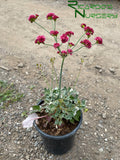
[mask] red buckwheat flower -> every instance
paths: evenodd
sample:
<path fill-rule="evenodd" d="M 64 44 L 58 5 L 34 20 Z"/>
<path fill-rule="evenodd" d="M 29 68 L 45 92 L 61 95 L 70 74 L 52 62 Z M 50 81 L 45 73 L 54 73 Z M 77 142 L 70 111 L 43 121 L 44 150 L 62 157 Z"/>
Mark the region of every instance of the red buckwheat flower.
<path fill-rule="evenodd" d="M 51 20 L 52 18 L 55 14 L 53 13 L 48 13 L 46 17 L 48 20 Z"/>
<path fill-rule="evenodd" d="M 101 44 L 103 44 L 103 41 L 101 37 L 97 37 L 95 38 L 96 42 L 96 43 Z"/>
<path fill-rule="evenodd" d="M 67 51 L 63 50 L 61 52 L 61 56 L 67 56 Z"/>
<path fill-rule="evenodd" d="M 48 13 L 46 17 L 48 20 L 52 20 L 56 21 L 57 17 L 58 19 L 59 17 L 53 13 Z"/>
<path fill-rule="evenodd" d="M 60 18 L 58 16 L 54 15 L 53 14 L 52 18 L 55 22 L 57 18 Z"/>
<path fill-rule="evenodd" d="M 60 38 L 62 42 L 62 43 L 66 43 L 68 40 L 69 39 L 66 34 L 63 34 Z"/>
<path fill-rule="evenodd" d="M 61 45 L 58 43 L 54 43 L 54 47 L 55 49 L 59 47 Z"/>
<path fill-rule="evenodd" d="M 67 50 L 68 54 L 72 55 L 73 52 L 72 49 L 69 49 Z"/>
<path fill-rule="evenodd" d="M 86 24 L 82 23 L 81 25 L 81 29 L 82 28 L 86 27 Z"/>
<path fill-rule="evenodd" d="M 70 47 L 74 46 L 74 45 L 71 41 L 69 44 Z"/>
<path fill-rule="evenodd" d="M 44 44 L 45 38 L 45 36 L 43 35 L 39 36 L 38 36 L 35 41 L 35 43 L 39 44 L 42 43 Z"/>
<path fill-rule="evenodd" d="M 91 42 L 88 40 L 86 39 L 80 42 L 80 43 L 84 44 L 87 48 L 91 48 Z"/>
<path fill-rule="evenodd" d="M 90 37 L 90 33 L 88 31 L 86 34 L 88 38 Z"/>
<path fill-rule="evenodd" d="M 70 37 L 72 36 L 70 35 L 74 35 L 74 32 L 70 31 L 67 31 L 65 34 Z"/>
<path fill-rule="evenodd" d="M 37 14 L 35 14 L 36 18 L 40 16 Z"/>
<path fill-rule="evenodd" d="M 32 23 L 36 20 L 39 15 L 37 14 L 33 15 L 30 15 L 28 18 L 28 20 Z"/>
<path fill-rule="evenodd" d="M 50 31 L 50 34 L 53 36 L 57 36 L 59 32 L 57 31 Z"/>
<path fill-rule="evenodd" d="M 94 32 L 93 28 L 92 28 L 88 26 L 87 26 L 85 27 L 84 28 L 84 29 L 86 33 L 89 32 L 92 36 Z"/>

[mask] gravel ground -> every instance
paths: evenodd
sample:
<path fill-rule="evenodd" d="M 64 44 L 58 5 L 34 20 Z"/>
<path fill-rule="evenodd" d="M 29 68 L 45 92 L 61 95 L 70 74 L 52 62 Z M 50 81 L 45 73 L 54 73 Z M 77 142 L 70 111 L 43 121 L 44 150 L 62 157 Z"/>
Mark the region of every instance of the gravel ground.
<path fill-rule="evenodd" d="M 21 101 L 8 106 L 5 110 L 0 110 L 0 160 L 72 160 L 119 160 L 120 154 L 120 95 L 119 97 L 120 89 L 120 50 L 119 48 L 120 44 L 119 40 L 120 34 L 120 18 L 114 19 L 83 19 L 79 17 L 74 18 L 74 11 L 68 7 L 66 1 L 58 1 L 52 0 L 48 1 L 34 0 L 2 0 L 0 3 L 1 8 L 0 13 L 1 24 L 0 25 L 1 34 L 0 43 L 0 80 L 4 80 L 15 83 L 16 89 L 18 89 L 20 93 L 24 93 L 24 96 Z M 61 156 L 56 156 L 48 153 L 44 148 L 43 142 L 38 132 L 34 128 L 28 129 L 30 130 L 23 129 L 21 124 L 24 119 L 21 114 L 24 110 L 29 111 L 30 107 L 35 104 L 40 98 L 41 93 L 44 87 L 46 87 L 44 76 L 50 78 L 50 66 L 49 61 L 52 56 L 56 56 L 55 66 L 59 72 L 61 60 L 57 55 L 51 54 L 55 51 L 50 48 L 48 52 L 47 47 L 39 47 L 33 44 L 34 39 L 38 34 L 37 27 L 27 22 L 28 15 L 37 13 L 45 16 L 49 12 L 54 12 L 61 17 L 62 20 L 58 21 L 59 29 L 62 33 L 62 29 L 67 30 L 71 29 L 78 34 L 80 29 L 79 24 L 86 23 L 95 29 L 95 36 L 100 35 L 104 41 L 104 46 L 95 46 L 89 50 L 85 49 L 81 50 L 81 57 L 77 54 L 73 56 L 69 56 L 66 60 L 63 73 L 63 86 L 74 85 L 74 78 L 78 73 L 80 65 L 80 58 L 83 57 L 85 62 L 82 68 L 78 83 L 76 87 L 80 94 L 80 98 L 85 98 L 87 102 L 88 113 L 84 113 L 82 126 L 78 131 L 75 138 L 75 145 L 71 151 Z M 112 13 L 119 13 L 119 1 L 111 2 L 113 5 Z M 36 68 L 37 63 L 42 64 L 43 72 Z M 45 17 L 41 17 L 42 22 L 49 27 L 45 20 Z M 75 35 L 74 41 L 78 35 Z M 34 85 L 33 89 L 30 88 Z"/>

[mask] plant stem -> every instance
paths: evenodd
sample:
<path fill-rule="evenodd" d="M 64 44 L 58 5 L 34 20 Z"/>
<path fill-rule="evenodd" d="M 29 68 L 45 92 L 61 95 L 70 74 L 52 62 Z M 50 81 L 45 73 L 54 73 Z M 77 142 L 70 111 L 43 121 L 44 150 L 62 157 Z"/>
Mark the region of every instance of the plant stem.
<path fill-rule="evenodd" d="M 78 43 L 86 33 L 84 33 L 78 40 L 72 49 L 75 48 Z"/>
<path fill-rule="evenodd" d="M 56 28 L 56 21 L 52 20 L 54 21 L 52 21 L 53 27 L 54 32 Z"/>
<path fill-rule="evenodd" d="M 35 23 L 43 29 L 50 34 L 48 30 L 47 30 L 42 26 L 36 22 L 33 23 Z"/>
<path fill-rule="evenodd" d="M 74 89 L 78 81 L 80 74 L 82 66 L 81 68 L 81 65 L 78 73 L 78 75 L 74 84 L 73 89 Z"/>
<path fill-rule="evenodd" d="M 54 21 L 54 30 L 56 30 L 56 21 Z"/>
<path fill-rule="evenodd" d="M 61 96 L 61 85 L 62 73 L 63 66 L 65 57 L 63 57 L 61 67 L 60 73 L 59 86 L 59 99 Z"/>
<path fill-rule="evenodd" d="M 67 47 L 67 51 L 69 47 L 70 38 L 69 36 Z"/>
<path fill-rule="evenodd" d="M 82 48 L 86 46 L 81 46 L 81 47 L 74 51 L 72 52 L 76 52 Z"/>
<path fill-rule="evenodd" d="M 53 48 L 53 45 L 44 43 L 44 45 L 48 46 L 52 46 Z"/>

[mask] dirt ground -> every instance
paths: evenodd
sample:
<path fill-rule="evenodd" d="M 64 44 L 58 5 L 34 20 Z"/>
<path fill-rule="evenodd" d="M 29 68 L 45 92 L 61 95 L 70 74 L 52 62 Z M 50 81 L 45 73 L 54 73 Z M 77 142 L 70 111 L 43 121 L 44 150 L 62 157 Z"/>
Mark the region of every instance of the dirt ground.
<path fill-rule="evenodd" d="M 113 10 L 106 9 L 104 10 L 87 10 L 87 14 L 92 13 L 107 13 L 118 14 L 118 18 L 83 18 L 79 15 L 75 18 L 73 9 L 67 6 L 67 1 L 43 0 L 1 0 L 0 5 L 0 80 L 4 80 L 15 83 L 17 89 L 26 96 L 20 102 L 16 103 L 4 110 L 0 110 L 0 160 L 61 160 L 120 160 L 120 47 L 120 2 L 116 1 L 108 1 L 104 4 L 113 4 Z M 30 14 L 34 14 L 36 13 L 40 15 L 38 22 L 44 26 L 49 30 L 51 30 L 51 22 L 46 20 L 46 16 L 48 12 L 53 12 L 60 17 L 57 22 L 57 29 L 61 34 L 71 29 L 75 34 L 72 38 L 73 43 L 84 31 L 80 28 L 80 23 L 85 23 L 93 28 L 96 33 L 90 38 L 93 43 L 94 37 L 99 36 L 103 38 L 103 45 L 99 46 L 95 45 L 90 49 L 85 48 L 81 50 L 73 55 L 66 58 L 63 73 L 63 79 L 62 86 L 74 85 L 75 78 L 78 73 L 81 66 L 81 58 L 83 58 L 84 62 L 76 88 L 80 94 L 80 98 L 86 99 L 87 103 L 88 112 L 84 114 L 83 123 L 76 135 L 75 141 L 75 145 L 69 153 L 61 156 L 55 156 L 46 152 L 44 148 L 42 140 L 40 136 L 34 128 L 27 130 L 23 129 L 21 123 L 24 118 L 20 115 L 25 110 L 29 111 L 30 107 L 35 104 L 40 99 L 43 88 L 47 86 L 45 82 L 44 76 L 50 78 L 51 76 L 51 69 L 50 58 L 55 57 L 55 65 L 58 76 L 61 62 L 61 57 L 55 53 L 54 48 L 41 45 L 41 46 L 34 44 L 35 38 L 39 35 L 45 35 L 48 43 L 53 40 L 42 30 L 36 24 L 30 24 L 27 19 Z M 88 2 L 84 1 L 78 2 L 84 4 L 92 3 L 103 4 L 103 1 L 92 1 Z M 36 64 L 42 64 L 42 72 L 36 68 Z"/>

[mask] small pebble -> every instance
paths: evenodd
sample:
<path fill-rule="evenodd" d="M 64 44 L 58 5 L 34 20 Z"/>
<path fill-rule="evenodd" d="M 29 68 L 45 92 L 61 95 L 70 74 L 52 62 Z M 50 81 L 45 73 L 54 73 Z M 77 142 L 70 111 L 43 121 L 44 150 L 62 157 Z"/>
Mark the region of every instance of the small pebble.
<path fill-rule="evenodd" d="M 97 125 L 101 128 L 103 128 L 103 125 L 99 124 Z"/>
<path fill-rule="evenodd" d="M 99 152 L 103 152 L 103 148 L 101 148 L 100 147 Z"/>
<path fill-rule="evenodd" d="M 33 101 L 33 99 L 29 99 L 29 102 L 32 103 Z"/>
<path fill-rule="evenodd" d="M 105 127 L 105 132 L 107 132 L 107 129 Z"/>
<path fill-rule="evenodd" d="M 24 66 L 24 64 L 23 63 L 19 63 L 18 66 L 19 68 L 23 68 Z"/>
<path fill-rule="evenodd" d="M 88 122 L 85 121 L 84 124 L 87 125 L 88 125 Z"/>
<path fill-rule="evenodd" d="M 106 143 L 108 140 L 107 138 L 104 139 Z"/>
<path fill-rule="evenodd" d="M 101 69 L 100 68 L 99 73 L 102 73 L 103 70 Z"/>
<path fill-rule="evenodd" d="M 106 119 L 107 118 L 106 113 L 103 113 L 102 116 L 103 119 Z"/>
<path fill-rule="evenodd" d="M 34 145 L 36 147 L 38 144 L 37 140 Z"/>
<path fill-rule="evenodd" d="M 114 74 L 115 74 L 115 72 L 114 68 L 109 68 L 109 71 Z"/>
<path fill-rule="evenodd" d="M 102 67 L 98 65 L 96 65 L 95 68 L 98 69 L 102 69 Z"/>
<path fill-rule="evenodd" d="M 29 155 L 27 155 L 26 158 L 28 160 L 29 159 Z"/>

